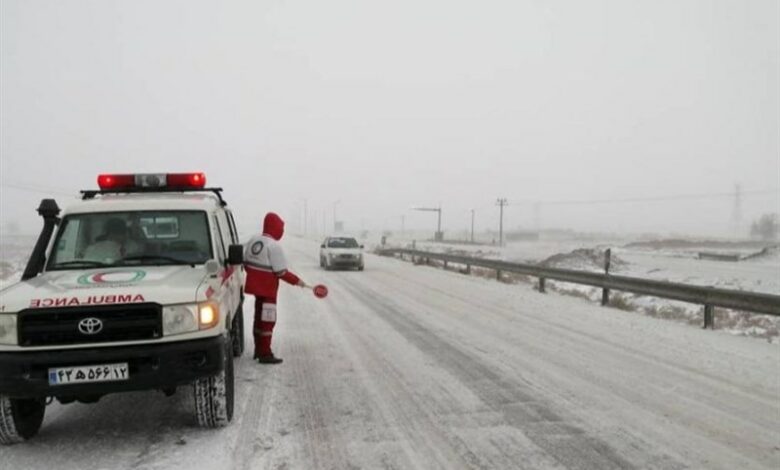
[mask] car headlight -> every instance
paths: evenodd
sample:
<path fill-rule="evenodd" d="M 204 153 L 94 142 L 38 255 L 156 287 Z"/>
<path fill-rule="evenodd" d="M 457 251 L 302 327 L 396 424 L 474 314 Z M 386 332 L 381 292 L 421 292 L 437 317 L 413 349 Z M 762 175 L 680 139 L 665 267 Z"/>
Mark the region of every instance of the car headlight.
<path fill-rule="evenodd" d="M 220 317 L 219 306 L 214 302 L 209 301 L 198 304 L 198 319 L 200 330 L 212 328 L 218 324 Z"/>
<path fill-rule="evenodd" d="M 7 345 L 18 345 L 17 326 L 17 314 L 0 314 L 0 344 Z"/>
<path fill-rule="evenodd" d="M 176 305 L 163 307 L 163 332 L 164 336 L 168 336 L 196 331 L 199 329 L 198 320 L 198 304 L 187 304 L 183 305 Z"/>

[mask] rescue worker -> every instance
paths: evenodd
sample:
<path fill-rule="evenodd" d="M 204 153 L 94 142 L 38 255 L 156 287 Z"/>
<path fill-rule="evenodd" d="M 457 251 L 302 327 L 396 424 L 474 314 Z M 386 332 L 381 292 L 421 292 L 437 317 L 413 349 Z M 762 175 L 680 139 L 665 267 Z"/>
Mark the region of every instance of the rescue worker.
<path fill-rule="evenodd" d="M 276 320 L 277 312 L 277 295 L 280 279 L 292 285 L 304 288 L 308 286 L 296 275 L 288 269 L 283 251 L 279 242 L 284 234 L 284 222 L 277 214 L 270 212 L 264 217 L 263 234 L 255 236 L 245 245 L 244 264 L 247 274 L 246 279 L 245 292 L 255 296 L 255 311 L 253 333 L 255 346 L 254 357 L 258 362 L 266 364 L 276 364 L 281 363 L 282 359 L 274 355 L 271 349 L 272 335 Z"/>

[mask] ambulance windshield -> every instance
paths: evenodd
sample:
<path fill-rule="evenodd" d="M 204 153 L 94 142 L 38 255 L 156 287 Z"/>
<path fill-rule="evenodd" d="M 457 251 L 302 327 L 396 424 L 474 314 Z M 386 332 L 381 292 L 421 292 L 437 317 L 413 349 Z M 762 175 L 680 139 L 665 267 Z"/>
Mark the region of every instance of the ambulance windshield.
<path fill-rule="evenodd" d="M 213 257 L 206 213 L 201 211 L 135 211 L 76 214 L 66 216 L 61 224 L 47 270 L 149 265 L 202 264 Z"/>

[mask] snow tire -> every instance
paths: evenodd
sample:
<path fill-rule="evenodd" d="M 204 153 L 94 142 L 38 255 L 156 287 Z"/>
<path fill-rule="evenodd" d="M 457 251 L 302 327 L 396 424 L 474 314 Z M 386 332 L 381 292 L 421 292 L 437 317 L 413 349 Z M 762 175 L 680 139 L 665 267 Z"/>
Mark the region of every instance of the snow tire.
<path fill-rule="evenodd" d="M 32 438 L 39 430 L 42 424 L 45 412 L 46 403 L 44 399 L 14 399 L 6 396 L 0 395 L 0 444 L 6 445 L 20 443 Z"/>
<path fill-rule="evenodd" d="M 234 372 L 232 352 L 232 341 L 225 339 L 224 364 L 223 370 L 215 376 L 198 380 L 194 384 L 195 411 L 200 426 L 206 428 L 217 428 L 227 426 L 232 419 L 234 408 Z"/>

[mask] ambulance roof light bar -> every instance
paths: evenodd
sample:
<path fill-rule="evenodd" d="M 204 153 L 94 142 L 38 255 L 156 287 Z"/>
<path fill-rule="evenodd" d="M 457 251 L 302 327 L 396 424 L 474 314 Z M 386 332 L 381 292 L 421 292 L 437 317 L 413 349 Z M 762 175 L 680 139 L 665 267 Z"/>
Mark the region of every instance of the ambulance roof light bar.
<path fill-rule="evenodd" d="M 215 193 L 223 206 L 227 205 L 221 195 L 222 188 L 205 188 L 206 176 L 201 171 L 192 173 L 124 174 L 99 174 L 97 180 L 100 190 L 87 190 L 81 191 L 83 199 L 92 199 L 98 194 L 121 193 L 144 193 L 167 192 L 206 191 Z"/>
<path fill-rule="evenodd" d="M 200 172 L 195 173 L 145 174 L 100 174 L 97 179 L 98 185 L 101 190 L 115 189 L 150 188 L 164 188 L 201 189 L 205 187 L 206 179 L 205 173 Z"/>

